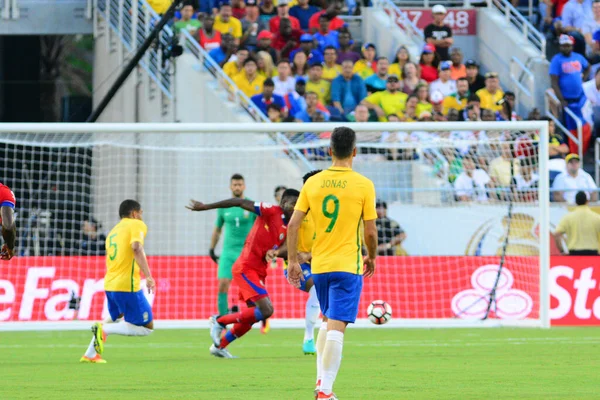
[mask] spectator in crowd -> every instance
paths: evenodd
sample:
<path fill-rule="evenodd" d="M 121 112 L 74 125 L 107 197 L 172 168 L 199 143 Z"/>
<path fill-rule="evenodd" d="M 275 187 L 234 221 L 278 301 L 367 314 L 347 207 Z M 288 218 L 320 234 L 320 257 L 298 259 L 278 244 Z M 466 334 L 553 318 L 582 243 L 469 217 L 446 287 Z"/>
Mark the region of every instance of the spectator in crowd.
<path fill-rule="evenodd" d="M 279 28 L 281 19 L 287 19 L 291 22 L 292 29 L 301 31 L 300 23 L 298 19 L 294 17 L 289 15 L 289 0 L 278 0 L 277 7 L 277 16 L 270 19 L 269 24 L 269 29 L 271 33 L 276 34 L 280 31 Z"/>
<path fill-rule="evenodd" d="M 463 54 L 461 48 L 456 47 L 451 50 L 450 57 L 452 63 L 451 68 L 451 79 L 456 81 L 460 78 L 463 78 L 467 76 L 466 70 L 466 66 L 462 63 L 463 59 Z"/>
<path fill-rule="evenodd" d="M 202 27 L 202 23 L 196 18 L 194 18 L 195 11 L 194 4 L 190 1 L 185 1 L 180 11 L 181 17 L 178 21 L 174 23 L 173 27 L 175 32 L 178 33 L 184 30 L 188 31 L 192 36 Z"/>
<path fill-rule="evenodd" d="M 297 78 L 295 85 L 295 90 L 283 96 L 286 106 L 289 111 L 288 114 L 292 117 L 298 113 L 307 109 L 306 101 L 304 97 L 306 93 L 306 81 L 302 78 Z"/>
<path fill-rule="evenodd" d="M 220 47 L 214 49 L 209 52 L 209 56 L 222 68 L 232 55 L 235 50 L 235 45 L 233 36 L 230 34 L 223 34 L 221 42 Z"/>
<path fill-rule="evenodd" d="M 389 60 L 385 57 L 379 57 L 377 60 L 376 69 L 376 73 L 372 75 L 365 79 L 365 84 L 369 93 L 373 93 L 385 90 L 389 67 Z"/>
<path fill-rule="evenodd" d="M 282 122 L 283 117 L 282 108 L 277 104 L 272 103 L 267 106 L 267 115 L 269 119 L 269 121 L 273 123 L 277 123 Z"/>
<path fill-rule="evenodd" d="M 589 3 L 585 4 L 585 0 L 569 0 L 567 4 L 564 7 L 561 17 L 561 26 L 560 31 L 567 34 L 573 39 L 575 52 L 585 56 L 585 40 L 583 36 L 582 31 L 586 22 L 590 17 Z"/>
<path fill-rule="evenodd" d="M 306 104 L 306 109 L 298 113 L 294 116 L 297 122 L 313 122 L 314 120 L 315 114 L 319 113 L 323 115 L 325 121 L 329 121 L 329 116 L 318 109 L 318 103 L 319 99 L 316 93 L 308 91 L 305 96 Z"/>
<path fill-rule="evenodd" d="M 292 28 L 290 20 L 286 18 L 281 18 L 279 25 L 279 33 L 276 34 L 272 42 L 272 47 L 280 53 L 278 59 L 287 58 L 289 57 L 292 51 L 299 47 L 300 39 L 302 35 L 302 31 Z"/>
<path fill-rule="evenodd" d="M 594 0 L 592 4 L 592 14 L 591 18 L 587 18 L 584 23 L 581 34 L 583 34 L 587 48 L 587 53 L 592 54 L 594 47 L 594 41 L 593 36 L 594 32 L 600 30 L 600 0 Z M 585 53 L 581 55 L 585 55 Z"/>
<path fill-rule="evenodd" d="M 446 115 L 449 109 L 454 109 L 458 111 L 462 111 L 467 105 L 467 102 L 470 95 L 468 81 L 466 77 L 462 77 L 464 78 L 459 78 L 456 82 L 456 92 L 453 93 L 445 97 L 443 103 L 444 114 Z"/>
<path fill-rule="evenodd" d="M 496 187 L 507 188 L 511 186 L 512 178 L 520 173 L 520 165 L 519 160 L 514 157 L 510 143 L 503 143 L 500 145 L 501 151 L 501 155 L 490 162 L 489 169 L 489 173 L 493 183 Z"/>
<path fill-rule="evenodd" d="M 490 176 L 482 169 L 476 168 L 475 163 L 470 156 L 465 156 L 462 161 L 462 172 L 459 173 L 453 184 L 455 195 L 458 201 L 465 202 L 473 201 L 486 202 L 488 201 L 488 186 L 491 182 Z"/>
<path fill-rule="evenodd" d="M 323 72 L 323 67 L 321 63 L 317 61 L 318 62 L 313 62 L 310 66 L 309 74 L 309 78 L 307 82 L 306 87 L 307 92 L 313 92 L 317 94 L 319 101 L 323 104 L 329 104 L 330 100 L 330 96 L 331 84 L 330 82 L 322 78 Z"/>
<path fill-rule="evenodd" d="M 466 71 L 466 75 L 469 85 L 469 92 L 475 94 L 479 90 L 485 88 L 485 79 L 479 72 L 479 66 L 476 61 L 470 59 L 465 62 Z"/>
<path fill-rule="evenodd" d="M 277 67 L 277 76 L 273 77 L 273 80 L 275 85 L 275 89 L 274 93 L 284 97 L 287 94 L 295 91 L 296 81 L 292 76 L 292 72 L 290 63 L 287 59 L 283 59 L 278 62 Z"/>
<path fill-rule="evenodd" d="M 366 106 L 360 104 L 358 105 L 357 105 L 353 113 L 349 114 L 347 118 L 349 122 L 357 122 L 361 123 L 372 122 L 371 120 L 371 116 L 369 110 Z"/>
<path fill-rule="evenodd" d="M 405 108 L 408 96 L 404 93 L 400 91 L 400 85 L 398 77 L 393 75 L 387 76 L 386 90 L 374 93 L 362 100 L 361 104 L 365 105 L 369 109 L 374 109 L 379 120 L 384 121 L 386 120 L 386 116 L 392 114 L 401 115 Z"/>
<path fill-rule="evenodd" d="M 319 19 L 319 29 L 313 36 L 315 40 L 318 44 L 318 50 L 322 53 L 326 47 L 331 46 L 335 48 L 339 48 L 339 32 L 334 30 L 329 30 L 329 20 L 325 15 L 321 15 Z"/>
<path fill-rule="evenodd" d="M 555 55 L 551 61 L 549 71 L 553 90 L 556 96 L 561 103 L 562 107 L 568 107 L 578 118 L 584 119 L 581 110 L 585 102 L 585 98 L 583 90 L 583 77 L 588 75 L 589 67 L 589 62 L 580 54 L 573 52 L 573 41 L 571 37 L 566 35 L 561 35 L 559 39 L 560 49 L 560 53 Z M 567 129 L 576 129 L 576 123 L 568 114 L 564 116 Z"/>
<path fill-rule="evenodd" d="M 391 75 L 395 75 L 402 80 L 404 78 L 403 71 L 405 65 L 410 62 L 410 54 L 406 46 L 402 45 L 397 49 L 396 56 L 392 64 L 390 65 L 388 73 Z"/>
<path fill-rule="evenodd" d="M 305 53 L 301 52 L 296 52 L 293 59 L 291 69 L 292 67 L 292 75 L 296 78 L 302 77 L 306 80 L 308 77 L 308 69 L 309 69 L 307 60 L 308 59 Z"/>
<path fill-rule="evenodd" d="M 300 47 L 290 53 L 290 58 L 293 60 L 297 52 L 303 52 L 307 57 L 308 63 L 311 64 L 314 62 L 323 63 L 323 56 L 321 51 L 314 48 L 315 41 L 312 35 L 308 34 L 302 34 L 300 38 Z"/>
<path fill-rule="evenodd" d="M 266 78 L 263 84 L 263 89 L 262 93 L 251 97 L 252 102 L 267 116 L 267 107 L 272 104 L 278 105 L 281 111 L 285 114 L 286 106 L 283 97 L 274 93 L 275 87 L 273 80 L 270 78 Z"/>
<path fill-rule="evenodd" d="M 451 65 L 452 65 L 450 61 L 441 61 L 439 68 L 439 78 L 431 83 L 429 89 L 430 93 L 439 92 L 445 97 L 450 95 L 456 92 L 456 82 L 451 79 Z"/>
<path fill-rule="evenodd" d="M 273 0 L 262 0 L 259 8 L 261 21 L 268 25 L 270 21 L 270 19 L 277 15 L 277 10 L 273 2 Z"/>
<path fill-rule="evenodd" d="M 459 121 L 459 110 L 458 110 L 454 108 L 450 108 L 445 111 L 445 116 L 446 114 L 447 121 L 455 122 Z"/>
<path fill-rule="evenodd" d="M 372 43 L 365 43 L 362 48 L 362 53 L 363 57 L 355 63 L 354 68 L 354 73 L 357 73 L 363 80 L 374 74 L 375 72 L 377 62 L 376 59 L 376 46 Z"/>
<path fill-rule="evenodd" d="M 298 0 L 297 2 L 298 4 L 290 8 L 289 12 L 290 16 L 296 17 L 300 23 L 300 27 L 303 31 L 308 32 L 309 30 L 309 21 L 311 17 L 315 14 L 320 11 L 319 7 L 309 4 L 309 0 Z"/>
<path fill-rule="evenodd" d="M 427 43 L 433 46 L 442 61 L 450 60 L 449 49 L 454 42 L 452 35 L 452 30 L 449 26 L 444 24 L 444 19 L 447 13 L 446 8 L 442 5 L 436 5 L 432 8 L 433 18 L 433 22 L 425 27 L 423 32 Z"/>
<path fill-rule="evenodd" d="M 172 1 L 168 0 L 148 0 L 148 3 L 153 10 L 158 14 L 161 15 L 165 13 L 171 5 Z"/>
<path fill-rule="evenodd" d="M 323 78 L 331 82 L 339 75 L 341 74 L 342 70 L 341 65 L 337 64 L 337 50 L 332 46 L 327 46 L 324 50 L 324 58 L 325 62 L 323 66 Z"/>
<path fill-rule="evenodd" d="M 345 22 L 337 16 L 342 12 L 342 2 L 338 0 L 332 0 L 327 8 L 312 15 L 312 16 L 309 20 L 309 29 L 312 33 L 316 32 L 319 28 L 319 19 L 321 15 L 325 15 L 329 20 L 329 29 L 333 31 L 334 30 L 339 30 L 345 26 Z"/>
<path fill-rule="evenodd" d="M 81 239 L 76 243 L 78 252 L 78 255 L 86 255 L 90 256 L 92 255 L 101 256 L 105 255 L 105 246 L 106 236 L 103 234 L 98 232 L 100 227 L 98 221 L 92 217 L 83 221 L 81 228 Z"/>
<path fill-rule="evenodd" d="M 481 121 L 481 110 L 480 101 L 479 97 L 475 94 L 471 93 L 469 97 L 467 102 L 467 106 L 460 112 L 459 117 L 460 121 Z"/>
<path fill-rule="evenodd" d="M 429 91 L 427 83 L 422 83 L 417 86 L 415 93 L 419 101 L 417 107 L 416 112 L 419 116 L 423 111 L 427 111 L 431 113 L 433 108 L 429 100 Z"/>
<path fill-rule="evenodd" d="M 414 62 L 409 62 L 404 65 L 402 72 L 402 79 L 401 90 L 408 95 L 412 94 L 420 83 L 425 83 L 419 78 L 418 67 Z"/>
<path fill-rule="evenodd" d="M 377 199 L 376 205 L 377 219 L 376 224 L 378 235 L 378 255 L 385 256 L 402 255 L 406 255 L 406 252 L 402 250 L 398 251 L 396 250 L 401 248 L 402 243 L 406 240 L 407 235 L 397 222 L 391 219 L 387 215 L 387 203 Z"/>
<path fill-rule="evenodd" d="M 594 79 L 592 79 L 584 83 L 582 87 L 586 99 L 592 107 L 591 114 L 587 119 L 592 121 L 594 126 L 595 136 L 596 138 L 600 137 L 600 68 L 598 68 L 595 73 Z M 600 3 L 593 3 L 596 4 L 600 7 Z"/>
<path fill-rule="evenodd" d="M 446 121 L 445 115 L 443 110 L 443 106 L 444 96 L 440 91 L 435 91 L 430 94 L 429 100 L 432 106 L 432 110 L 431 111 L 433 115 L 434 121 L 439 122 Z"/>
<path fill-rule="evenodd" d="M 535 171 L 537 167 L 533 159 L 522 158 L 520 161 L 520 170 L 519 174 L 515 175 L 512 183 L 513 185 L 513 199 L 518 202 L 530 202 L 537 201 L 538 195 L 539 176 Z"/>
<path fill-rule="evenodd" d="M 496 116 L 494 112 L 494 111 L 487 109 L 481 109 L 481 114 L 480 112 L 481 117 L 481 121 L 491 122 L 496 121 Z"/>
<path fill-rule="evenodd" d="M 257 44 L 254 50 L 255 53 L 259 53 L 261 51 L 267 52 L 271 57 L 273 61 L 277 60 L 277 52 L 271 45 L 274 35 L 270 32 L 266 30 L 262 30 L 257 36 Z"/>
<path fill-rule="evenodd" d="M 275 204 L 279 204 L 281 200 L 283 194 L 287 188 L 287 187 L 282 185 L 278 185 L 274 190 L 274 194 Z"/>
<path fill-rule="evenodd" d="M 421 72 L 421 79 L 425 80 L 428 84 L 434 81 L 439 78 L 438 77 L 439 56 L 437 55 L 435 47 L 431 44 L 426 44 L 423 49 L 421 55 L 419 63 Z"/>
<path fill-rule="evenodd" d="M 236 59 L 231 61 L 226 62 L 223 66 L 223 72 L 232 79 L 241 72 L 244 66 L 244 61 L 248 58 L 249 54 L 249 50 L 243 47 L 239 47 L 236 53 Z"/>
<path fill-rule="evenodd" d="M 508 91 L 504 93 L 503 98 L 496 103 L 502 108 L 496 112 L 496 121 L 516 121 L 521 119 L 517 114 L 515 110 L 515 104 L 516 98 L 514 92 Z"/>
<path fill-rule="evenodd" d="M 572 153 L 565 158 L 567 171 L 559 174 L 554 180 L 552 187 L 554 195 L 554 201 L 559 202 L 566 202 L 569 204 L 575 204 L 575 195 L 577 190 L 581 190 L 586 191 L 587 196 L 596 202 L 599 194 L 595 191 L 597 187 L 592 177 L 580 167 L 580 160 L 579 155 Z"/>
<path fill-rule="evenodd" d="M 570 212 L 561 219 L 553 235 L 557 247 L 562 255 L 587 256 L 597 256 L 599 252 L 600 222 L 600 215 L 589 208 L 586 192 L 580 191 L 575 194 L 575 204 L 577 205 L 574 210 Z M 563 247 L 563 241 L 566 234 L 567 252 Z"/>
<path fill-rule="evenodd" d="M 266 78 L 272 78 L 274 75 L 274 64 L 273 60 L 271 56 L 268 52 L 260 51 L 256 54 L 256 58 L 258 67 L 258 73 Z"/>
<path fill-rule="evenodd" d="M 549 117 L 545 117 L 541 119 L 548 122 L 549 144 L 549 159 L 564 159 L 569 152 L 569 148 L 562 134 L 556 132 L 555 125 L 554 121 Z"/>
<path fill-rule="evenodd" d="M 198 30 L 198 39 L 200 46 L 208 52 L 217 48 L 221 45 L 222 37 L 220 32 L 214 29 L 214 24 L 215 18 L 211 15 L 206 15 L 203 21 L 202 28 Z"/>
<path fill-rule="evenodd" d="M 241 39 L 242 44 L 251 50 L 253 50 L 257 47 L 259 33 L 267 29 L 267 25 L 259 19 L 259 13 L 258 0 L 246 0 L 245 16 L 241 20 L 243 35 Z"/>
<path fill-rule="evenodd" d="M 359 75 L 353 72 L 353 62 L 348 59 L 342 62 L 342 74 L 337 77 L 332 81 L 331 90 L 331 100 L 334 107 L 340 111 L 342 115 L 352 112 L 355 108 L 367 95 L 366 87 Z"/>
<path fill-rule="evenodd" d="M 232 16 L 232 10 L 231 3 L 227 0 L 221 0 L 220 4 L 219 13 L 215 18 L 214 29 L 218 31 L 222 34 L 229 34 L 233 36 L 237 45 L 242 37 L 242 25 L 239 19 Z"/>
<path fill-rule="evenodd" d="M 418 119 L 416 112 L 419 101 L 417 96 L 413 94 L 408 96 L 404 112 L 404 116 L 401 121 L 408 122 L 416 122 Z"/>
<path fill-rule="evenodd" d="M 257 64 L 254 58 L 248 57 L 244 62 L 244 71 L 234 77 L 233 81 L 237 86 L 240 91 L 250 98 L 263 92 L 263 85 L 265 78 L 257 73 Z"/>
<path fill-rule="evenodd" d="M 350 32 L 346 31 L 341 31 L 338 37 L 340 48 L 339 46 L 338 54 L 337 63 L 341 65 L 346 60 L 350 60 L 353 65 L 362 57 L 356 51 L 352 50 L 351 43 L 351 37 Z"/>
<path fill-rule="evenodd" d="M 476 93 L 480 100 L 481 108 L 488 109 L 492 110 L 496 112 L 502 110 L 502 105 L 497 103 L 504 98 L 504 93 L 500 87 L 498 76 L 497 72 L 488 72 L 485 76 L 485 87 L 477 91 Z"/>

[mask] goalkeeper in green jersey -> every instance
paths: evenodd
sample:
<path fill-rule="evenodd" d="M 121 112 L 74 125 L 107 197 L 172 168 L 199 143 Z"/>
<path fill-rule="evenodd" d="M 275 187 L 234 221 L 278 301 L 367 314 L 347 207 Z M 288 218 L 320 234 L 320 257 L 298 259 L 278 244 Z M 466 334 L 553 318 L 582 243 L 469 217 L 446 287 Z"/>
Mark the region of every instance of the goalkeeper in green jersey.
<path fill-rule="evenodd" d="M 239 256 L 241 252 L 248 234 L 251 229 L 256 218 L 256 214 L 250 212 L 238 207 L 232 208 L 218 209 L 217 218 L 211 241 L 210 250 L 210 256 L 214 262 L 218 264 L 218 311 L 219 315 L 224 315 L 229 312 L 228 301 L 228 292 L 232 278 L 232 266 Z M 230 180 L 230 188 L 232 193 L 232 197 L 239 198 L 244 198 L 245 184 L 243 176 L 239 174 L 234 174 Z M 215 248 L 220 238 L 224 227 L 224 238 L 222 251 L 220 257 L 216 255 Z"/>

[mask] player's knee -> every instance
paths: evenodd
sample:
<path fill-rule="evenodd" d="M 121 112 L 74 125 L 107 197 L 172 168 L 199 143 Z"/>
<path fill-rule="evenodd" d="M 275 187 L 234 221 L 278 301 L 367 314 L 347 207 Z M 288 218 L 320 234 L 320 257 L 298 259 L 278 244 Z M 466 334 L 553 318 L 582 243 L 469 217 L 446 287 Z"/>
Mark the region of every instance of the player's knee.
<path fill-rule="evenodd" d="M 143 326 L 146 328 L 152 330 L 154 329 L 153 322 L 153 321 L 152 321 L 147 324 Z"/>
<path fill-rule="evenodd" d="M 272 305 L 269 301 L 269 303 L 263 304 L 260 305 L 259 308 L 262 315 L 264 319 L 270 318 L 273 314 L 274 310 Z"/>
<path fill-rule="evenodd" d="M 218 289 L 219 293 L 227 293 L 229 289 L 231 282 L 230 280 L 226 279 L 220 279 L 219 282 Z"/>

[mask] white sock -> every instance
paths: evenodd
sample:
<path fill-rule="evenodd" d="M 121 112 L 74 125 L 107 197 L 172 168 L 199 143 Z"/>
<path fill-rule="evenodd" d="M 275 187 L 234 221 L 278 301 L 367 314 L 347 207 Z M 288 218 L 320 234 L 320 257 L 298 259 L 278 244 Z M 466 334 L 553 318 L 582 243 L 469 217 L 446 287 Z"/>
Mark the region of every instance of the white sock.
<path fill-rule="evenodd" d="M 316 290 L 314 286 L 309 290 L 309 296 L 306 303 L 305 318 L 305 330 L 304 341 L 310 340 L 314 340 L 314 327 L 317 321 L 320 311 L 318 299 L 316 294 Z"/>
<path fill-rule="evenodd" d="M 322 322 L 318 334 L 316 343 L 317 353 L 316 359 L 317 365 L 317 383 L 322 379 L 322 358 L 327 338 L 327 322 Z"/>
<path fill-rule="evenodd" d="M 333 385 L 340 367 L 342 355 L 344 333 L 338 331 L 332 330 L 327 332 L 327 339 L 323 355 L 322 364 L 322 377 L 320 391 L 326 394 L 332 393 Z"/>
<path fill-rule="evenodd" d="M 137 326 L 124 321 L 122 321 L 118 323 L 107 324 L 103 325 L 103 330 L 107 335 L 114 334 L 128 336 L 147 336 L 154 331 L 142 326 Z"/>
<path fill-rule="evenodd" d="M 94 338 L 92 338 L 91 342 L 85 354 L 86 357 L 90 358 L 90 359 L 95 357 L 97 353 L 96 352 L 94 346 Z"/>

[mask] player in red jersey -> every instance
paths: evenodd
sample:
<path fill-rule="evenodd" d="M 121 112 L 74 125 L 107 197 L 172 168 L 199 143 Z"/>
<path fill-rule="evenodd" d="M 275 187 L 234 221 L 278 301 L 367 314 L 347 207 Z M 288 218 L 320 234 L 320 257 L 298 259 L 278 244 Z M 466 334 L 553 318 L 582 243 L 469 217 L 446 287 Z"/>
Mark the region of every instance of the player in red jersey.
<path fill-rule="evenodd" d="M 240 299 L 246 302 L 249 308 L 239 312 L 210 317 L 212 344 L 210 348 L 211 354 L 217 357 L 226 358 L 234 358 L 226 348 L 230 343 L 244 335 L 251 329 L 253 324 L 270 317 L 273 313 L 273 306 L 269 298 L 265 285 L 268 267 L 267 252 L 280 247 L 285 241 L 287 233 L 287 222 L 293 213 L 299 193 L 296 189 L 286 189 L 283 194 L 279 205 L 271 205 L 267 203 L 255 203 L 249 200 L 238 198 L 231 199 L 209 204 L 205 204 L 193 200 L 187 208 L 193 211 L 203 211 L 220 208 L 240 207 L 251 212 L 255 212 L 258 216 L 246 240 L 241 254 L 234 264 L 232 270 L 233 280 L 239 288 Z M 222 335 L 228 324 L 234 324 L 231 330 Z"/>
<path fill-rule="evenodd" d="M 10 260 L 14 255 L 16 236 L 16 226 L 14 218 L 14 209 L 16 205 L 16 199 L 14 194 L 9 187 L 0 183 L 0 213 L 2 229 L 2 236 L 4 240 L 4 244 L 0 251 L 0 260 Z"/>

